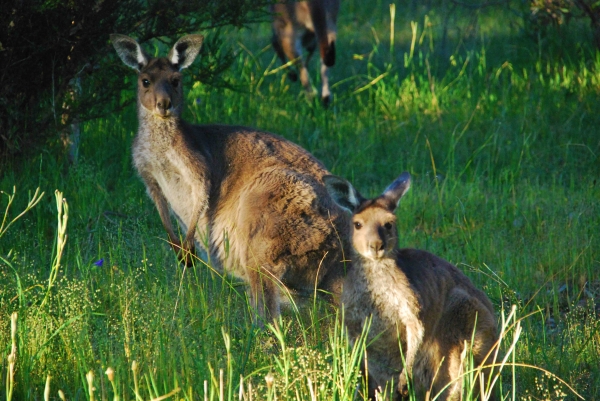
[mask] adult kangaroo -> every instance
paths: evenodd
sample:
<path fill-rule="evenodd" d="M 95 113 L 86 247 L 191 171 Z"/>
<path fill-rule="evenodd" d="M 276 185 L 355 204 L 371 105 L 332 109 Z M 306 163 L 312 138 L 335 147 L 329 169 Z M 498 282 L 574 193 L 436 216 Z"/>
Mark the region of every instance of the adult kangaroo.
<path fill-rule="evenodd" d="M 318 45 L 321 61 L 321 78 L 322 84 L 321 99 L 325 105 L 329 104 L 331 93 L 329 88 L 328 67 L 335 65 L 336 53 L 335 49 L 336 33 L 336 24 L 340 0 L 316 0 L 302 1 L 284 0 L 271 6 L 271 10 L 274 16 L 272 45 L 284 65 L 288 60 L 293 61 L 299 73 L 302 85 L 308 93 L 313 93 L 307 68 L 308 62 Z M 294 82 L 298 78 L 296 72 L 291 72 L 287 75 Z M 303 47 L 309 52 L 304 62 L 301 55 Z"/>
<path fill-rule="evenodd" d="M 321 177 L 329 174 L 323 164 L 301 147 L 274 134 L 240 126 L 212 125 L 194 125 L 182 120 L 181 115 L 184 102 L 181 71 L 192 63 L 200 50 L 203 39 L 202 35 L 187 35 L 177 41 L 166 57 L 151 58 L 133 38 L 113 33 L 111 40 L 118 54 L 124 63 L 138 72 L 137 89 L 137 108 L 139 127 L 133 146 L 133 161 L 157 209 L 172 246 L 186 264 L 191 263 L 196 244 L 208 244 L 207 251 L 218 268 L 249 283 L 249 297 L 259 319 L 276 318 L 280 312 L 280 292 L 288 291 L 312 294 L 317 287 L 335 296 L 340 293 L 344 272 L 342 239 L 337 234 L 338 228 L 345 227 L 347 218 L 327 193 Z M 169 211 L 177 218 L 186 237 L 180 241 L 173 227 Z"/>
<path fill-rule="evenodd" d="M 372 398 L 377 387 L 384 388 L 393 378 L 397 385 L 396 398 L 408 396 L 407 378 L 411 377 L 417 399 L 429 399 L 425 392 L 432 390 L 430 397 L 438 395 L 437 400 L 462 400 L 462 374 L 465 373 L 463 352 L 467 346 L 472 353 L 474 367 L 482 367 L 483 385 L 476 376 L 475 393 L 485 394 L 481 399 L 494 398 L 487 382 L 491 374 L 489 366 L 496 358 L 497 325 L 492 304 L 484 293 L 476 288 L 466 276 L 454 265 L 426 251 L 398 248 L 395 210 L 400 199 L 410 187 L 410 175 L 406 172 L 401 175 L 379 196 L 373 199 L 365 199 L 344 179 L 333 176 L 323 177 L 329 192 L 339 205 L 352 213 L 352 222 L 348 229 L 352 234 L 351 268 L 343 286 L 342 301 L 345 311 L 345 323 L 351 337 L 358 337 L 366 320 L 372 315 L 371 326 L 367 341 L 367 365 L 369 376 L 369 393 Z"/>

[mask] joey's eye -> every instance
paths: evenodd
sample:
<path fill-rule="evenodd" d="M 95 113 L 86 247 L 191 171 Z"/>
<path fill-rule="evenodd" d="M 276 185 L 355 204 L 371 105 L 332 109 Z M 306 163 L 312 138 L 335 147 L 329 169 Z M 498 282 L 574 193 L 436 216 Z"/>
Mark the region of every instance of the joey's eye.
<path fill-rule="evenodd" d="M 150 85 L 150 81 L 147 79 L 143 79 L 142 82 L 142 84 L 144 88 L 148 88 Z"/>
<path fill-rule="evenodd" d="M 180 79 L 179 78 L 175 78 L 173 79 L 172 79 L 171 83 L 173 87 L 177 88 L 178 87 L 180 83 Z"/>
<path fill-rule="evenodd" d="M 354 222 L 354 226 L 356 230 L 360 230 L 362 228 L 362 224 L 359 222 Z"/>
<path fill-rule="evenodd" d="M 387 230 L 391 230 L 393 226 L 392 223 L 388 222 L 387 221 L 384 225 L 385 229 Z"/>

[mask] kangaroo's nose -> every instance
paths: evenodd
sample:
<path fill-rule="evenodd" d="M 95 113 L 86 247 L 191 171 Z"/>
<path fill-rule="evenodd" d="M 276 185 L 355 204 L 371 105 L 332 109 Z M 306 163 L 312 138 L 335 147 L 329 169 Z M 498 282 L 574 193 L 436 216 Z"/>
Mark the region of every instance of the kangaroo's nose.
<path fill-rule="evenodd" d="M 374 240 L 376 241 L 370 241 L 368 245 L 369 245 L 369 249 L 375 253 L 378 253 L 383 250 L 383 241 L 379 240 Z"/>
<path fill-rule="evenodd" d="M 382 238 L 378 238 L 367 242 L 366 256 L 375 260 L 379 259 L 383 257 L 385 252 L 385 246 L 384 242 Z"/>
<path fill-rule="evenodd" d="M 162 111 L 166 111 L 170 109 L 171 107 L 171 102 L 169 98 L 161 98 L 157 99 L 157 108 L 161 110 Z"/>

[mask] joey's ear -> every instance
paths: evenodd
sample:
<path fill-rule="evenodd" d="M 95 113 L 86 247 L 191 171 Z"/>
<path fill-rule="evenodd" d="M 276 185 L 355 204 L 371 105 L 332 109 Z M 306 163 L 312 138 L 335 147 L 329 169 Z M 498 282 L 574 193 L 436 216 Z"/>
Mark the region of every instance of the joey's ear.
<path fill-rule="evenodd" d="M 380 197 L 388 201 L 389 205 L 388 206 L 390 210 L 395 210 L 398 205 L 399 201 L 402 197 L 408 190 L 410 188 L 411 178 L 410 174 L 407 172 L 403 172 L 399 177 L 386 188 Z"/>
<path fill-rule="evenodd" d="M 199 52 L 203 42 L 204 37 L 201 35 L 193 34 L 181 37 L 174 45 L 167 57 L 172 64 L 177 67 L 180 71 L 193 63 Z"/>
<path fill-rule="evenodd" d="M 147 65 L 149 57 L 147 55 L 135 40 L 125 35 L 117 34 L 111 34 L 110 39 L 121 60 L 128 66 L 135 69 L 139 72 L 143 67 Z"/>
<path fill-rule="evenodd" d="M 328 192 L 336 204 L 352 213 L 356 210 L 356 208 L 365 200 L 352 185 L 346 180 L 340 177 L 332 175 L 327 175 L 322 178 Z"/>

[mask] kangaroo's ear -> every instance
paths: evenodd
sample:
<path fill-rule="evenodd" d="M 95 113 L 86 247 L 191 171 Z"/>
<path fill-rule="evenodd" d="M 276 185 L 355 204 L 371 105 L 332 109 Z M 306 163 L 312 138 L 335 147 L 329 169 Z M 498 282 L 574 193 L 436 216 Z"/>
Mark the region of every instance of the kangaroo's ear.
<path fill-rule="evenodd" d="M 199 52 L 203 42 L 204 36 L 197 34 L 182 36 L 174 45 L 167 57 L 172 64 L 181 71 L 182 69 L 186 68 L 193 63 Z"/>
<path fill-rule="evenodd" d="M 352 185 L 346 180 L 340 177 L 332 175 L 327 175 L 323 177 L 323 181 L 328 192 L 337 205 L 353 214 L 356 209 L 364 200 L 364 199 Z"/>
<path fill-rule="evenodd" d="M 147 65 L 149 57 L 147 55 L 135 40 L 125 35 L 117 34 L 111 34 L 110 39 L 119 56 L 124 63 L 131 68 L 135 69 L 139 72 L 143 67 Z"/>
<path fill-rule="evenodd" d="M 395 210 L 399 202 L 403 195 L 407 192 L 410 187 L 411 181 L 411 175 L 407 172 L 403 172 L 399 177 L 386 188 L 380 197 L 387 201 L 388 201 L 388 206 L 391 211 Z"/>

